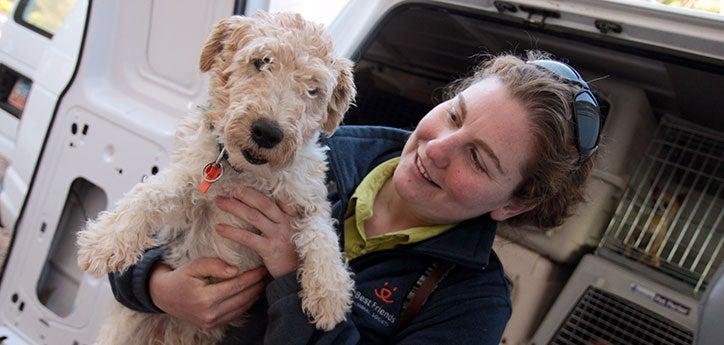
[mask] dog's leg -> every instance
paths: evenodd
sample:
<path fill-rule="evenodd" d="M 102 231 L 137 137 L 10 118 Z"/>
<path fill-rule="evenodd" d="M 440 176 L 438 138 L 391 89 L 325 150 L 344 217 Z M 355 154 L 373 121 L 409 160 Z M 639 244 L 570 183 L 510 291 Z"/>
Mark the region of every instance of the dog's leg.
<path fill-rule="evenodd" d="M 114 303 L 110 308 L 110 312 L 93 345 L 215 345 L 224 337 L 226 326 L 206 330 L 202 330 L 182 320 L 176 319 L 166 314 L 153 314 L 137 312 L 127 308 L 118 303 Z"/>
<path fill-rule="evenodd" d="M 114 302 L 109 309 L 109 314 L 102 327 L 93 345 L 144 345 L 155 344 L 154 339 L 154 335 L 159 329 L 163 330 L 167 316 L 163 314 L 154 314 L 142 313 L 131 310 L 121 305 L 120 303 Z"/>
<path fill-rule="evenodd" d="M 293 239 L 300 256 L 299 280 L 301 287 L 300 295 L 303 309 L 311 318 L 318 329 L 327 331 L 333 329 L 335 325 L 344 320 L 351 307 L 354 283 L 339 250 L 338 240 L 330 215 L 316 214 L 299 222 L 298 230 Z"/>
<path fill-rule="evenodd" d="M 78 262 L 81 269 L 95 275 L 100 275 L 110 272 L 124 271 L 139 260 L 145 250 L 156 245 L 153 235 L 162 225 L 177 224 L 185 219 L 184 210 L 188 209 L 187 192 L 189 178 L 171 168 L 151 178 L 147 182 L 138 184 L 120 200 L 112 211 L 103 211 L 95 221 L 89 221 L 84 229 L 78 233 Z"/>

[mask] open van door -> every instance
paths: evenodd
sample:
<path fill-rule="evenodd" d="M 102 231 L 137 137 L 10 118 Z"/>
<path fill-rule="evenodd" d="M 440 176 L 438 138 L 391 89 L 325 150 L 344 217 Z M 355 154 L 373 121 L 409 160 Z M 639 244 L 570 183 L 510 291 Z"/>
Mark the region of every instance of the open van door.
<path fill-rule="evenodd" d="M 78 53 L 85 26 L 86 10 L 86 1 L 72 0 L 53 1 L 41 0 L 16 0 L 11 12 L 7 14 L 0 33 L 0 154 L 11 162 L 5 174 L 0 195 L 0 220 L 6 228 L 12 229 L 26 194 L 47 129 L 59 98 L 71 78 L 78 59 Z"/>
<path fill-rule="evenodd" d="M 6 83 L 21 91 L 8 91 L 21 101 L 27 88 L 27 97 L 17 116 L 7 110 L 0 95 L 0 153 L 11 160 L 0 195 L 2 222 L 14 235 L 0 282 L 0 342 L 7 344 L 88 344 L 93 342 L 113 296 L 106 278 L 86 275 L 76 265 L 75 234 L 85 221 L 110 206 L 134 185 L 166 165 L 173 146 L 173 135 L 178 121 L 204 103 L 208 90 L 198 68 L 199 51 L 215 22 L 233 14 L 268 6 L 268 1 L 219 0 L 215 1 L 176 0 L 72 1 L 18 1 L 0 33 L 0 69 L 0 91 L 4 90 L 7 78 L 16 78 Z M 29 8 L 53 9 L 63 2 L 72 3 L 64 20 L 53 33 L 18 20 L 36 16 Z M 22 105 L 22 102 L 10 101 L 9 105 Z"/>

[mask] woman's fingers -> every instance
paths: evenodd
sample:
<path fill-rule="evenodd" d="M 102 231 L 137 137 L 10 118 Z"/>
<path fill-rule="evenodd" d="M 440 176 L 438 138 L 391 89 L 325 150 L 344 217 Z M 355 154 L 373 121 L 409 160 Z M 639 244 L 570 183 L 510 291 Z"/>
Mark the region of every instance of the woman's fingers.
<path fill-rule="evenodd" d="M 246 204 L 240 200 L 229 198 L 220 197 L 216 199 L 216 203 L 219 208 L 237 217 L 242 219 L 253 226 L 254 228 L 259 229 L 262 233 L 266 234 L 274 230 L 278 227 L 278 223 L 275 223 L 264 214 L 257 209 Z"/>
<path fill-rule="evenodd" d="M 291 212 L 292 208 L 287 206 L 281 207 L 274 200 L 251 188 L 240 189 L 236 199 L 217 197 L 216 202 L 219 208 L 243 220 L 252 227 L 259 230 L 261 236 L 234 226 L 223 224 L 216 225 L 217 233 L 223 237 L 248 247 L 255 251 L 262 259 L 271 277 L 277 277 L 295 270 L 299 264 L 299 259 L 294 245 L 291 239 L 296 231 L 291 216 L 281 209 Z"/>
<path fill-rule="evenodd" d="M 223 237 L 248 247 L 255 251 L 258 255 L 267 252 L 268 240 L 261 236 L 250 231 L 229 225 L 225 224 L 217 224 L 215 228 L 218 234 Z"/>
<path fill-rule="evenodd" d="M 244 187 L 239 189 L 234 193 L 234 197 L 250 207 L 259 211 L 271 221 L 275 223 L 280 223 L 286 219 L 284 213 L 274 200 L 253 188 L 248 187 Z"/>
<path fill-rule="evenodd" d="M 260 282 L 263 282 L 265 277 L 268 273 L 264 267 L 260 267 L 255 269 L 247 271 L 236 277 L 220 282 L 209 287 L 209 293 L 215 296 L 218 296 L 218 301 L 223 301 L 232 297 L 242 292 L 246 289 Z"/>
<path fill-rule="evenodd" d="M 179 269 L 185 270 L 189 276 L 201 279 L 207 278 L 209 277 L 221 279 L 227 279 L 235 276 L 238 272 L 237 268 L 228 264 L 219 258 L 202 258 L 191 261 Z"/>
<path fill-rule="evenodd" d="M 266 284 L 262 281 L 261 281 L 249 286 L 237 294 L 225 300 L 218 305 L 217 310 L 220 321 L 225 319 L 224 315 L 232 313 L 238 309 L 242 309 L 245 306 L 251 306 L 261 294 Z"/>
<path fill-rule="evenodd" d="M 248 311 L 261 296 L 261 291 L 255 296 L 249 300 L 245 303 L 237 306 L 229 312 L 221 316 L 216 323 L 218 325 L 225 325 L 234 320 L 239 319 L 243 315 L 248 312 Z"/>
<path fill-rule="evenodd" d="M 276 205 L 288 216 L 292 217 L 296 217 L 298 216 L 298 212 L 291 201 L 288 197 L 281 196 L 276 202 Z"/>

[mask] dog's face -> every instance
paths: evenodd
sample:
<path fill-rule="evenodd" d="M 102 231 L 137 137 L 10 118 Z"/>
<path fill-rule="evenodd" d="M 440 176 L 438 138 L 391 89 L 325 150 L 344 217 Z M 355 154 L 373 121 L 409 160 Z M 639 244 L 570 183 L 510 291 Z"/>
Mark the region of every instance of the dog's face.
<path fill-rule="evenodd" d="M 220 21 L 215 27 L 203 49 L 200 61 L 201 71 L 210 72 L 210 108 L 207 114 L 225 143 L 231 164 L 240 169 L 278 169 L 287 165 L 304 144 L 314 139 L 319 131 L 330 134 L 338 127 L 355 94 L 352 76 L 352 63 L 346 59 L 333 57 L 331 40 L 320 25 L 306 21 L 299 15 L 284 13 L 270 15 L 259 11 L 253 18 L 236 16 Z"/>

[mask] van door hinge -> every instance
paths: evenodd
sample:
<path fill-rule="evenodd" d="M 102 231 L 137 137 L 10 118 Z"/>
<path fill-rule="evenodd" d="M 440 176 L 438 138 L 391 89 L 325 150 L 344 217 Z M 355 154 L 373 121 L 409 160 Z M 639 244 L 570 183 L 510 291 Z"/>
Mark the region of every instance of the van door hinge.
<path fill-rule="evenodd" d="M 539 8 L 523 5 L 519 5 L 518 7 L 521 11 L 529 13 L 526 20 L 528 24 L 532 24 L 538 26 L 544 26 L 547 18 L 561 18 L 560 12 L 555 11 L 546 9 Z"/>
<path fill-rule="evenodd" d="M 620 24 L 604 20 L 596 20 L 594 24 L 595 24 L 595 26 L 601 33 L 606 34 L 610 32 L 612 32 L 618 34 L 622 32 L 622 27 Z"/>
<path fill-rule="evenodd" d="M 494 5 L 498 11 L 499 13 L 503 13 L 507 12 L 516 13 L 517 11 L 517 7 L 513 4 L 508 2 L 502 1 L 494 1 Z"/>

